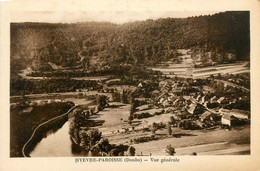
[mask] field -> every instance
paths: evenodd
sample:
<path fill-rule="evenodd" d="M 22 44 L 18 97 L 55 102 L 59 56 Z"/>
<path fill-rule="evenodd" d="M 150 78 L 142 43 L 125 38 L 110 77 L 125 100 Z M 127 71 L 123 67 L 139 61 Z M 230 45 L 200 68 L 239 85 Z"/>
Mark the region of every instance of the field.
<path fill-rule="evenodd" d="M 153 135 L 151 131 L 143 131 L 143 128 L 146 128 L 154 122 L 164 122 L 169 121 L 171 114 L 168 113 L 154 116 L 149 118 L 139 119 L 134 119 L 133 123 L 137 123 L 133 131 L 131 124 L 130 126 L 127 122 L 127 118 L 129 115 L 128 110 L 130 106 L 122 103 L 109 103 L 115 107 L 106 109 L 100 113 L 96 120 L 103 120 L 104 122 L 103 126 L 98 126 L 99 130 L 103 132 L 104 137 L 108 139 L 111 143 L 118 144 L 128 144 L 136 147 L 136 155 L 150 155 L 150 152 L 153 156 L 168 155 L 165 151 L 166 147 L 170 144 L 174 147 L 177 155 L 190 155 L 195 152 L 199 155 L 208 155 L 231 154 L 250 154 L 250 126 L 246 125 L 242 127 L 235 127 L 229 130 L 219 128 L 208 130 L 183 130 L 179 128 L 172 128 L 173 136 L 167 136 L 167 129 L 161 129 L 156 132 L 155 135 L 159 139 L 141 143 L 132 143 L 131 140 L 140 137 L 149 137 Z M 124 130 L 128 128 L 128 132 Z"/>
<path fill-rule="evenodd" d="M 211 75 L 224 74 L 228 73 L 230 74 L 249 73 L 251 68 L 247 67 L 248 62 L 236 62 L 238 63 L 228 64 L 224 64 L 215 66 L 211 66 L 202 68 L 193 68 L 193 78 L 209 77 Z M 166 67 L 157 67 L 152 69 L 156 71 L 161 71 L 163 74 L 168 76 L 171 77 L 175 75 L 180 76 L 178 77 L 182 76 L 185 77 L 187 68 L 191 68 L 189 67 L 191 66 L 184 63 L 180 64 L 173 64 Z"/>

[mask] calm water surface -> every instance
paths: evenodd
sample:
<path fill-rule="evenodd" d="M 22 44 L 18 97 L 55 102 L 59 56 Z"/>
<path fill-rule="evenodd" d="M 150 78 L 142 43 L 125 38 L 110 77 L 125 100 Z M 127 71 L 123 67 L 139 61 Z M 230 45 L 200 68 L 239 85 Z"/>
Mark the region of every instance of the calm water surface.
<path fill-rule="evenodd" d="M 38 143 L 34 149 L 30 154 L 31 157 L 67 157 L 84 156 L 88 156 L 91 155 L 86 152 L 76 153 L 78 154 L 76 154 L 72 152 L 72 142 L 70 138 L 69 131 L 69 122 L 67 121 L 61 128 L 54 133 L 48 134 L 46 138 L 44 138 Z"/>

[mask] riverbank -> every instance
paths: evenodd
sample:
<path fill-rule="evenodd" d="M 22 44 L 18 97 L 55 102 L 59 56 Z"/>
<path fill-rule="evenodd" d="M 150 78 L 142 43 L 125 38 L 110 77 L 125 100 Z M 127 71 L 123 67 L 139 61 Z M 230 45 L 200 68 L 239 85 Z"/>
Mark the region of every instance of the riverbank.
<path fill-rule="evenodd" d="M 37 126 L 53 118 L 61 115 L 68 111 L 68 110 L 74 106 L 74 104 L 70 102 L 56 102 L 52 103 L 43 105 L 35 105 L 28 107 L 26 107 L 22 105 L 18 105 L 10 109 L 10 157 L 24 157 L 22 150 L 23 147 L 30 138 Z"/>
<path fill-rule="evenodd" d="M 79 106 L 74 106 L 65 113 L 59 116 L 53 118 L 49 120 L 42 123 L 34 129 L 33 133 L 30 138 L 24 145 L 22 149 L 23 156 L 26 157 L 30 157 L 29 154 L 33 149 L 36 145 L 37 143 L 41 141 L 44 136 L 45 138 L 49 131 L 55 132 L 65 124 L 68 120 L 68 114 L 76 108 Z"/>

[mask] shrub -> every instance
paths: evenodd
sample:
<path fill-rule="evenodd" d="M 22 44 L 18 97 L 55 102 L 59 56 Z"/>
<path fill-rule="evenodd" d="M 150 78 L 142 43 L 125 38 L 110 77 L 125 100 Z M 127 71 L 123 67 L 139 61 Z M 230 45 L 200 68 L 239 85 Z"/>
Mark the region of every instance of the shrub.
<path fill-rule="evenodd" d="M 166 148 L 166 151 L 169 155 L 174 156 L 174 155 L 176 152 L 175 153 L 175 148 L 170 145 L 169 144 Z"/>

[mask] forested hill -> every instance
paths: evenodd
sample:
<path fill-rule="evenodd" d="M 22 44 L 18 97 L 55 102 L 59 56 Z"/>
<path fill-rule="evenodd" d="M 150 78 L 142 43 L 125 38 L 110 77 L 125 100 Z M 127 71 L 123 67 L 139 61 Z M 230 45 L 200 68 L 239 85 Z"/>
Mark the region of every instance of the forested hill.
<path fill-rule="evenodd" d="M 221 53 L 231 52 L 236 54 L 236 60 L 249 60 L 250 44 L 249 12 L 243 11 L 239 12 L 226 12 L 213 15 L 184 18 L 163 18 L 155 20 L 138 21 L 119 25 L 105 22 L 92 22 L 68 24 L 54 23 L 56 24 L 42 23 L 11 23 L 11 64 L 12 69 L 19 69 L 29 65 L 38 66 L 51 62 L 59 66 L 75 66 L 82 64 L 88 69 L 108 66 L 114 63 L 153 64 L 159 61 L 165 60 L 176 57 L 176 49 L 185 48 L 198 49 L 200 50 Z"/>

